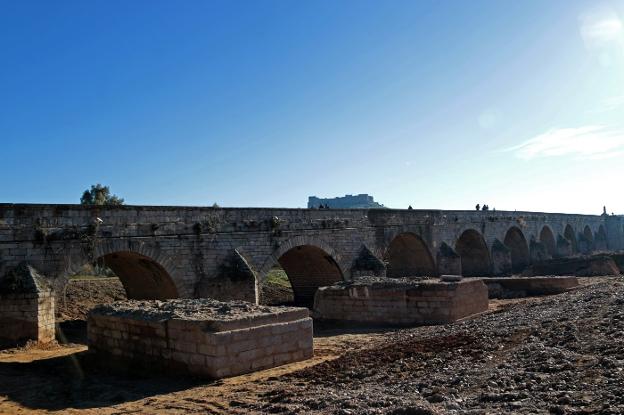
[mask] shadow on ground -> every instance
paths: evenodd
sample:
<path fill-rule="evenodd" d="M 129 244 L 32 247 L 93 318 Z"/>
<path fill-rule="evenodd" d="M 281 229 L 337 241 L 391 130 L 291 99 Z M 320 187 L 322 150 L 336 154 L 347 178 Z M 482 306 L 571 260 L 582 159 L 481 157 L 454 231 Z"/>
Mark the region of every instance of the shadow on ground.
<path fill-rule="evenodd" d="M 369 323 L 347 322 L 328 321 L 320 320 L 314 320 L 313 330 L 315 338 L 321 338 L 347 334 L 382 334 L 396 331 L 401 329 L 401 326 L 391 327 L 380 325 L 374 325 Z"/>
<path fill-rule="evenodd" d="M 62 344 L 87 344 L 87 322 L 84 320 L 66 320 L 57 324 L 56 329 L 56 333 L 57 341 Z"/>
<path fill-rule="evenodd" d="M 156 375 L 133 376 L 104 368 L 101 362 L 94 361 L 95 356 L 84 351 L 73 354 L 28 362 L 0 362 L 0 396 L 5 396 L 10 400 L 32 409 L 61 410 L 71 408 L 90 408 L 107 407 L 156 395 L 179 391 L 201 384 L 197 379 Z"/>

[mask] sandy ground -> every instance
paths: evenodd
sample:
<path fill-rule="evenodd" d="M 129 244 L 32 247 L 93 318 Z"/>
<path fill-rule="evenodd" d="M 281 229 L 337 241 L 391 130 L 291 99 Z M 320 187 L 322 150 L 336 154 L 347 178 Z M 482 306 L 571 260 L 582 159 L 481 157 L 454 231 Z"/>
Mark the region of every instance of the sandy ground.
<path fill-rule="evenodd" d="M 202 381 L 190 378 L 159 376 L 130 376 L 110 373 L 88 355 L 85 344 L 70 344 L 40 348 L 11 349 L 0 352 L 0 414 L 28 414 L 51 413 L 76 414 L 289 413 L 313 413 L 351 414 L 362 413 L 415 414 L 458 413 L 621 413 L 614 405 L 611 412 L 593 402 L 599 397 L 588 392 L 586 406 L 547 405 L 533 398 L 531 388 L 524 398 L 515 397 L 510 404 L 508 393 L 479 382 L 495 382 L 499 375 L 505 351 L 534 346 L 535 342 L 550 335 L 551 331 L 530 332 L 549 326 L 570 312 L 569 307 L 578 307 L 578 314 L 587 321 L 606 308 L 587 308 L 593 298 L 598 305 L 608 300 L 624 302 L 623 279 L 617 278 L 583 278 L 583 287 L 557 296 L 491 301 L 490 311 L 451 325 L 405 329 L 349 329 L 330 327 L 315 327 L 315 358 L 306 361 L 218 381 Z M 473 384 L 460 382 L 449 390 L 446 378 L 435 380 L 446 372 L 461 372 L 467 381 L 478 372 L 480 377 Z M 578 334 L 570 343 L 571 348 L 590 345 L 591 341 Z M 607 367 L 608 376 L 615 372 L 616 387 L 621 368 L 616 358 L 613 368 Z M 608 319 L 594 325 L 614 335 Z M 500 357 L 495 366 L 482 356 L 482 351 Z M 574 398 L 575 385 L 567 384 L 568 393 Z M 617 343 L 612 348 L 618 355 L 624 352 Z M 583 359 L 596 359 L 587 351 L 583 351 Z M 509 368 L 510 373 L 521 373 L 519 368 Z M 599 374 L 591 372 L 587 375 L 598 380 Z M 84 327 L 69 327 L 79 333 Z M 553 338 L 560 334 L 558 329 L 552 331 Z M 81 338 L 70 333 L 69 338 Z M 547 389 L 558 388 L 557 383 Z"/>
<path fill-rule="evenodd" d="M 337 357 L 345 352 L 373 346 L 381 340 L 385 332 L 372 333 L 356 332 L 339 334 L 344 330 L 325 329 L 315 339 L 315 357 L 309 360 L 219 381 L 199 381 L 190 378 L 146 377 L 131 377 L 108 373 L 95 365 L 86 356 L 87 347 L 79 343 L 45 348 L 29 348 L 13 349 L 0 352 L 0 414 L 33 414 L 46 413 L 89 414 L 150 413 L 158 414 L 193 413 L 227 413 L 231 403 L 264 391 L 263 382 Z"/>

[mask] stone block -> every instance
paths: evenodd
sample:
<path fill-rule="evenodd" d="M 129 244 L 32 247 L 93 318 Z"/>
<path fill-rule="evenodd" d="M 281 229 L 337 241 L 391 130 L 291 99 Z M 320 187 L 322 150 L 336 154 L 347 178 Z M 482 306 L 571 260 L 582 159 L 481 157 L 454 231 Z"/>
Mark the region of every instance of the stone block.
<path fill-rule="evenodd" d="M 465 316 L 487 310 L 488 304 L 487 289 L 483 283 L 477 280 L 466 280 L 453 278 L 451 282 L 430 279 L 418 280 L 372 278 L 353 282 L 354 285 L 367 284 L 368 297 L 364 298 L 362 305 L 355 303 L 351 295 L 354 290 L 345 283 L 319 289 L 316 294 L 314 310 L 318 318 L 327 320 L 350 321 L 361 323 L 380 325 L 412 325 L 449 323 Z M 335 301 L 342 295 L 341 307 L 337 307 Z M 325 302 L 326 297 L 333 300 Z"/>
<path fill-rule="evenodd" d="M 0 279 L 0 347 L 10 347 L 20 345 L 32 340 L 44 343 L 53 342 L 55 338 L 55 314 L 54 299 L 50 286 L 45 278 L 29 265 L 23 263 L 12 269 Z"/>
<path fill-rule="evenodd" d="M 113 355 L 117 358 L 130 358 L 148 363 L 150 367 L 170 371 L 175 370 L 201 376 L 214 377 L 231 376 L 308 358 L 313 355 L 312 321 L 307 310 L 292 308 L 273 308 L 256 306 L 246 303 L 223 303 L 208 299 L 202 300 L 171 300 L 167 302 L 124 302 L 96 308 L 89 314 L 88 337 L 90 347 L 95 353 Z M 127 341 L 121 340 L 123 332 L 107 324 L 111 316 L 126 322 L 142 335 L 133 334 Z M 160 325 L 166 328 L 164 337 L 157 334 Z"/>

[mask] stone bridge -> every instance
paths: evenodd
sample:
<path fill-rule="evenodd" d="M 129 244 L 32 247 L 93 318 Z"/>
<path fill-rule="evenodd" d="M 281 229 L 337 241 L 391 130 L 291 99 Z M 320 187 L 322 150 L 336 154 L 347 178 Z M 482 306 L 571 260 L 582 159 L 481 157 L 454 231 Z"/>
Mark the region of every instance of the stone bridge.
<path fill-rule="evenodd" d="M 624 248 L 624 218 L 618 216 L 496 211 L 399 210 L 385 209 L 357 210 L 314 210 L 310 209 L 111 206 L 0 204 L 0 277 L 25 260 L 50 279 L 57 290 L 63 287 L 67 277 L 88 263 L 104 263 L 118 275 L 131 298 L 211 297 L 224 300 L 235 299 L 258 301 L 260 288 L 269 271 L 276 266 L 282 267 L 290 279 L 298 304 L 309 304 L 317 287 L 363 275 L 411 276 L 450 273 L 471 276 L 501 275 L 517 271 L 538 260 L 606 250 L 612 251 Z"/>

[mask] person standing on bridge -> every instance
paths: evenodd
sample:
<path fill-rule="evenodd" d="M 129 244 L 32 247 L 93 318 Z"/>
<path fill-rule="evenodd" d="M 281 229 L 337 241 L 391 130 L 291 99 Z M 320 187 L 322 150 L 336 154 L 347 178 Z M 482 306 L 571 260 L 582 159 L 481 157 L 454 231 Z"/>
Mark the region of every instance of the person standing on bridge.
<path fill-rule="evenodd" d="M 475 207 L 477 211 L 479 211 L 481 207 L 480 208 L 480 204 L 476 204 L 476 206 Z"/>

